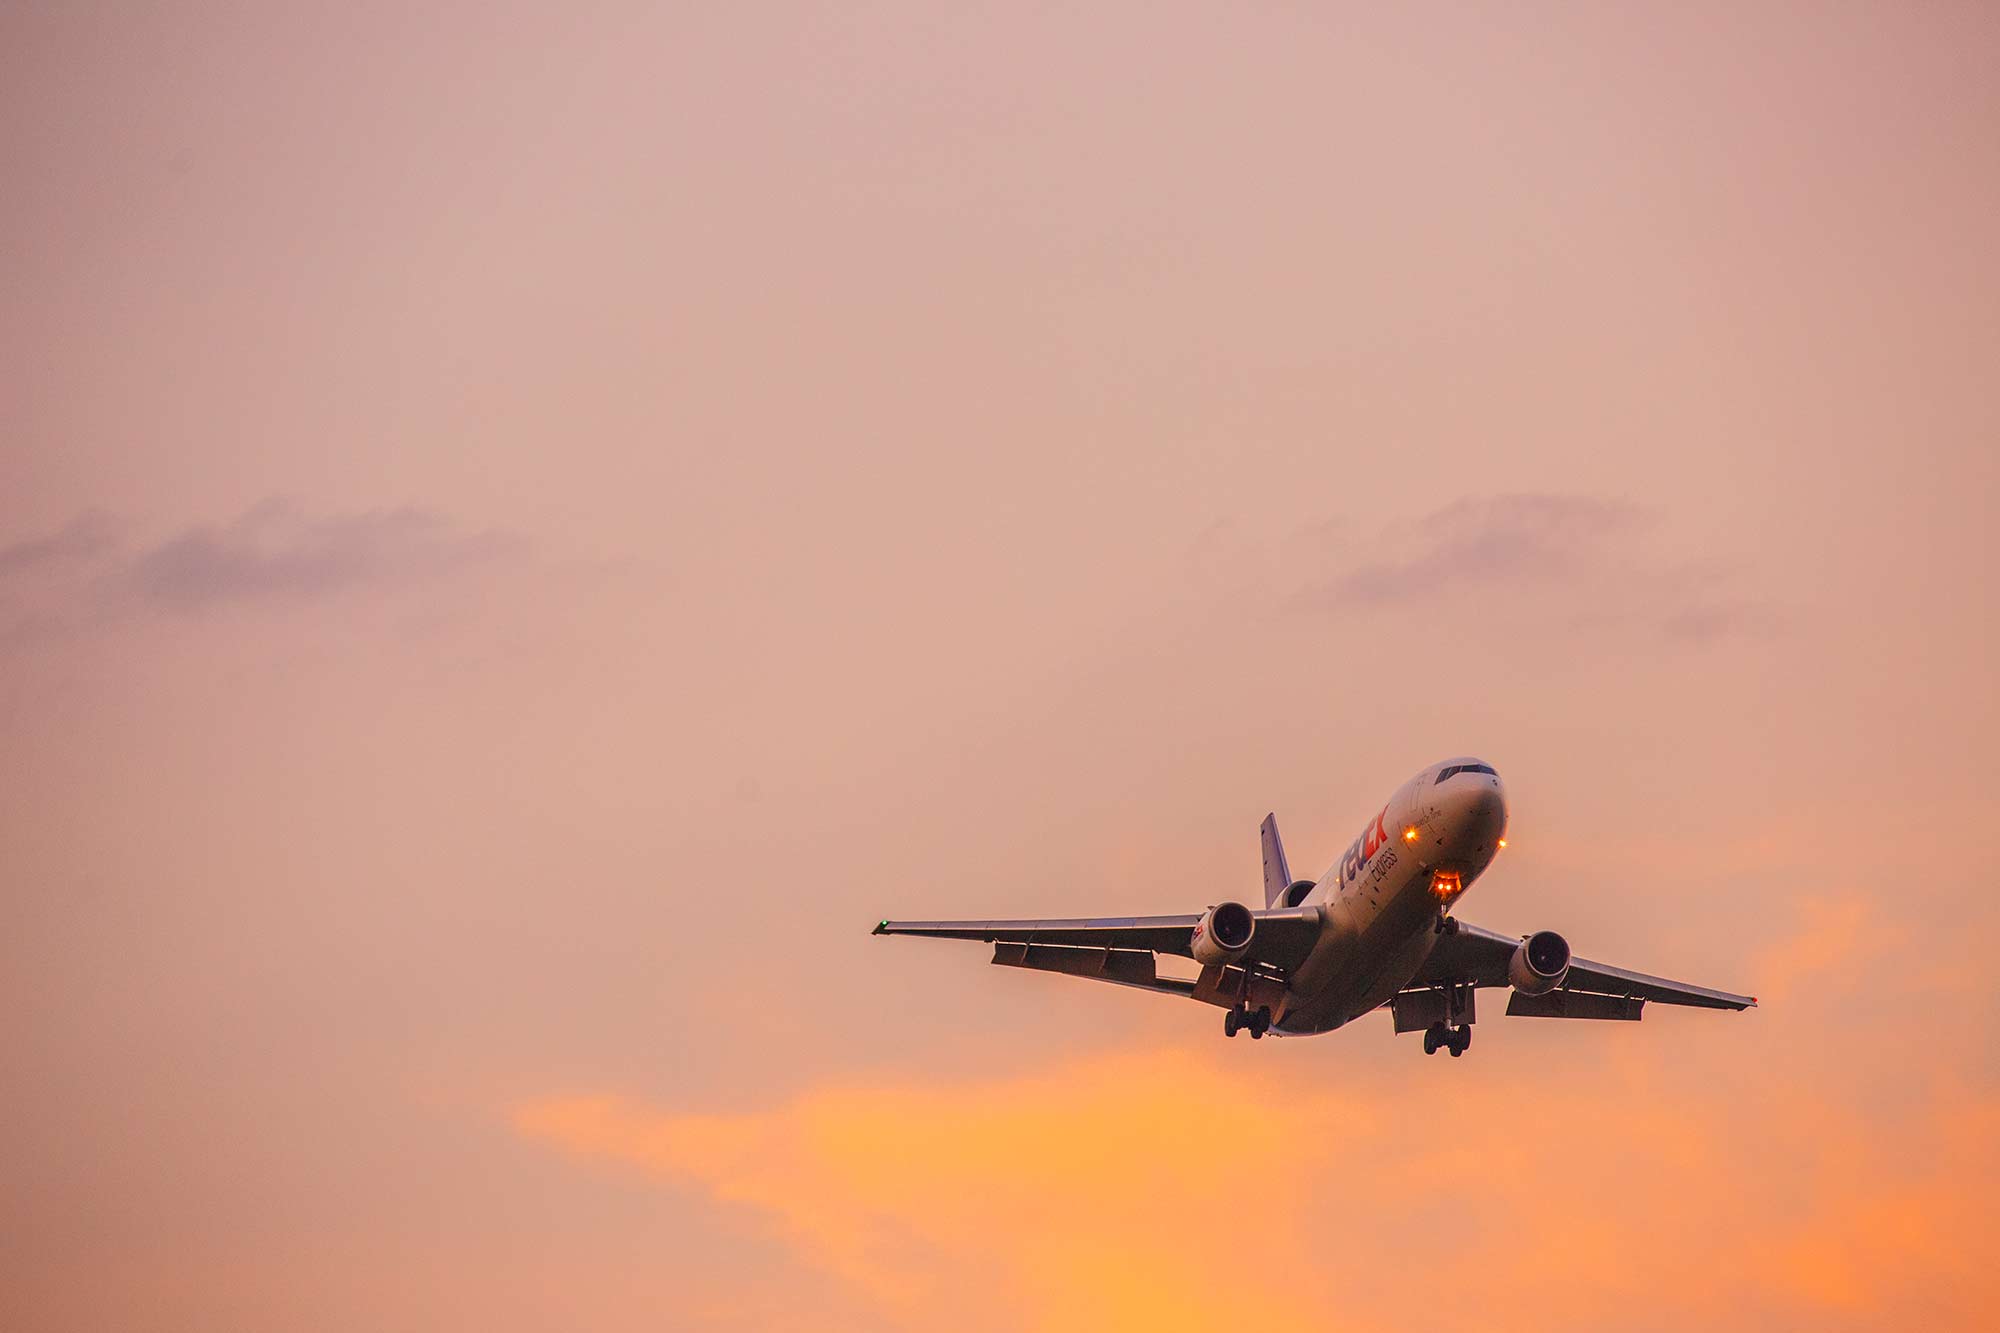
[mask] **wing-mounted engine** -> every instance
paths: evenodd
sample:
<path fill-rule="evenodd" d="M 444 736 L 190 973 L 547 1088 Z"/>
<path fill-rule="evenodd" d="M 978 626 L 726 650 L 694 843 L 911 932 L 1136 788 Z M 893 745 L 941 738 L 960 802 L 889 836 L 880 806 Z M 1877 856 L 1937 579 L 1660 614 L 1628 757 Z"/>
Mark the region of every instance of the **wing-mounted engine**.
<path fill-rule="evenodd" d="M 1508 964 L 1508 983 L 1520 994 L 1531 996 L 1546 995 L 1561 986 L 1569 970 L 1572 954 L 1566 940 L 1553 931 L 1542 931 L 1528 936 L 1515 950 Z"/>
<path fill-rule="evenodd" d="M 1254 936 L 1256 921 L 1250 909 L 1238 902 L 1226 902 L 1212 907 L 1199 919 L 1192 932 L 1190 952 L 1195 961 L 1205 966 L 1233 963 L 1241 959 L 1247 952 Z"/>

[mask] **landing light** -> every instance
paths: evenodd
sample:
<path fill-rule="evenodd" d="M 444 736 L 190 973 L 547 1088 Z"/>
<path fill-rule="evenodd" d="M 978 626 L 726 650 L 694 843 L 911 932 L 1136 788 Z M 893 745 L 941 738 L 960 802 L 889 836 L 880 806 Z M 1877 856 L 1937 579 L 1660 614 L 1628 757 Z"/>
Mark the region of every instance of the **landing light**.
<path fill-rule="evenodd" d="M 1406 828 L 1403 832 L 1403 837 L 1406 842 L 1412 842 L 1416 841 L 1419 835 L 1418 827 L 1412 826 Z"/>
<path fill-rule="evenodd" d="M 1497 841 L 1497 847 L 1500 849 L 1504 849 L 1508 846 L 1506 838 L 1502 838 Z"/>

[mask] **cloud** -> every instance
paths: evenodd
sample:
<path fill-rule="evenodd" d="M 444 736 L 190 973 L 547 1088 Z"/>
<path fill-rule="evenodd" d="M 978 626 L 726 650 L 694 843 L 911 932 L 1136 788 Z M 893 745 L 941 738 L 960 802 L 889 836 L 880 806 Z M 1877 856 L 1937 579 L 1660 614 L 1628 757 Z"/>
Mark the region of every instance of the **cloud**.
<path fill-rule="evenodd" d="M 1323 601 L 1336 606 L 1389 604 L 1417 592 L 1423 595 L 1460 588 L 1507 583 L 1559 582 L 1574 572 L 1579 562 L 1598 556 L 1646 520 L 1644 512 L 1621 502 L 1585 496 L 1530 494 L 1461 500 L 1425 518 L 1415 526 L 1415 553 L 1401 559 L 1364 564 L 1334 578 L 1323 588 Z M 1407 549 L 1409 542 L 1397 541 L 1393 546 Z"/>
<path fill-rule="evenodd" d="M 1775 1078 L 1763 1081 L 1782 1113 L 1746 1118 L 1724 1081 L 1628 1055 L 1581 1067 L 1346 1066 L 1337 1085 L 1281 1051 L 1251 1067 L 1233 1050 L 1208 1058 L 1181 1051 L 1135 1052 L 983 1081 L 816 1089 L 772 1110 L 730 1115 L 679 1114 L 607 1096 L 552 1098 L 518 1108 L 516 1130 L 582 1158 L 637 1170 L 768 1219 L 805 1262 L 836 1276 L 896 1327 L 1196 1330 L 1234 1323 L 1385 1329 L 1408 1327 L 1414 1299 L 1428 1322 L 1539 1331 L 1554 1301 L 1565 1321 L 1632 1328 L 1880 1325 L 1922 1312 L 1933 1326 L 1970 1326 L 2000 1293 L 1973 1222 L 2000 1158 L 1990 1131 L 2000 1103 L 1952 1093 L 1891 1124 L 1872 1123 Z"/>
<path fill-rule="evenodd" d="M 227 522 L 192 526 L 160 541 L 134 544 L 125 525 L 98 511 L 86 511 L 52 533 L 0 545 L 0 647 L 17 646 L 87 625 L 112 623 L 148 608 L 183 614 L 226 604 L 307 604 L 361 591 L 384 592 L 433 582 L 520 553 L 527 544 L 517 536 L 492 530 L 469 531 L 437 512 L 415 507 L 314 515 L 283 499 L 267 500 Z"/>
<path fill-rule="evenodd" d="M 64 630 L 97 613 L 103 599 L 103 573 L 116 559 L 121 547 L 120 525 L 102 512 L 84 511 L 56 531 L 0 545 L 0 652 L 8 652 Z"/>
<path fill-rule="evenodd" d="M 227 525 L 193 528 L 140 555 L 129 570 L 129 585 L 150 602 L 177 609 L 194 609 L 223 602 L 273 600 L 311 601 L 356 588 L 427 580 L 517 548 L 517 540 L 492 532 L 464 533 L 435 513 L 411 507 L 313 518 L 278 500 L 254 508 Z"/>
<path fill-rule="evenodd" d="M 115 525 L 107 515 L 92 509 L 79 514 L 62 528 L 48 535 L 19 541 L 0 547 L 0 580 L 71 568 L 94 560 L 116 544 Z"/>
<path fill-rule="evenodd" d="M 1375 537 L 1371 548 L 1401 552 L 1396 558 L 1367 560 L 1309 585 L 1300 600 L 1311 609 L 1349 614 L 1473 604 L 1579 629 L 1641 624 L 1668 640 L 1695 643 L 1764 631 L 1775 622 L 1771 606 L 1731 592 L 1728 572 L 1693 562 L 1663 562 L 1648 555 L 1647 543 L 1659 522 L 1654 512 L 1618 498 L 1542 493 L 1464 499 Z"/>
<path fill-rule="evenodd" d="M 1880 921 L 1869 901 L 1857 896 L 1830 901 L 1808 900 L 1796 906 L 1799 930 L 1761 955 L 1749 969 L 1769 998 L 1782 999 L 1791 996 L 1802 980 L 1831 971 L 1851 972 L 1869 957 L 1907 944 L 1907 932 L 1893 923 Z"/>
<path fill-rule="evenodd" d="M 693 1180 L 722 1201 L 766 1212 L 809 1260 L 852 1286 L 902 1326 L 991 1328 L 1143 1325 L 1160 1330 L 1279 1315 L 1283 1304 L 1230 1281 L 1207 1284 L 1187 1280 L 1213 1253 L 1216 1223 L 1192 1223 L 1178 1241 L 1160 1234 L 1158 1199 L 1170 1190 L 1191 1217 L 1227 1218 L 1245 1206 L 1229 1167 L 1244 1147 L 1264 1172 L 1275 1165 L 1245 1125 L 1255 1106 L 1247 1087 L 1214 1078 L 1198 1062 L 1172 1053 L 1136 1056 L 983 1085 L 824 1089 L 776 1112 L 738 1116 L 674 1116 L 608 1097 L 557 1098 L 520 1108 L 514 1119 L 521 1132 L 582 1155 L 630 1163 L 656 1175 Z M 1313 1120 L 1367 1121 L 1364 1109 L 1344 1098 L 1324 1097 L 1289 1108 Z M 987 1280 L 967 1282 L 969 1263 L 987 1267 Z M 1166 1105 L 1146 1104 L 1155 1092 L 1167 1094 Z"/>

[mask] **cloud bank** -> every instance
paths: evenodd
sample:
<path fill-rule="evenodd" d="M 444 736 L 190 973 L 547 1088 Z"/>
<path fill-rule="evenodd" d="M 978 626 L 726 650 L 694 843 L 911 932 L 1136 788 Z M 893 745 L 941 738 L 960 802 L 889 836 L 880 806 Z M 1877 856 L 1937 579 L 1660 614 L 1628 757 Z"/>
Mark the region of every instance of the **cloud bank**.
<path fill-rule="evenodd" d="M 718 1204 L 754 1210 L 807 1261 L 837 1276 L 897 1327 L 1200 1330 L 1231 1324 L 1369 1329 L 1407 1328 L 1413 1308 L 1435 1323 L 1535 1331 L 1555 1307 L 1566 1324 L 1625 1327 L 1861 1327 L 1923 1314 L 1964 1321 L 2000 1294 L 1970 1243 L 1985 1207 L 1978 1184 L 1999 1169 L 2000 1100 L 1952 1091 L 1928 1103 L 1892 1130 L 1941 1152 L 1885 1149 L 1879 1127 L 1794 1085 L 1753 1129 L 1725 1092 L 1631 1055 L 1552 1070 L 1519 1065 L 1475 1081 L 1420 1062 L 1345 1075 L 1339 1088 L 1215 1054 L 1137 1051 L 979 1082 L 818 1089 L 774 1110 L 736 1115 L 680 1115 L 605 1096 L 548 1099 L 518 1108 L 513 1121 L 530 1139 L 706 1191 Z"/>

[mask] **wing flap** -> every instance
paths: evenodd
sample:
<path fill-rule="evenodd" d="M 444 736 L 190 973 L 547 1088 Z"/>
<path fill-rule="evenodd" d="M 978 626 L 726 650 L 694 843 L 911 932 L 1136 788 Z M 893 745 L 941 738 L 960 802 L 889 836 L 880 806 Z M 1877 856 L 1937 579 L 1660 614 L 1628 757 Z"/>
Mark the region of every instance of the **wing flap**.
<path fill-rule="evenodd" d="M 1100 980 L 1142 989 L 1193 996 L 1195 983 L 1184 979 L 1159 977 L 1155 964 L 1156 955 L 1146 950 L 1100 949 L 1069 946 L 999 942 L 994 945 L 993 964 Z"/>
<path fill-rule="evenodd" d="M 1507 1015 L 1577 1019 L 1639 1021 L 1646 1001 L 1630 997 L 1598 994 L 1560 989 L 1547 995 L 1529 996 L 1517 992 L 1511 995 L 1506 1011 Z"/>

